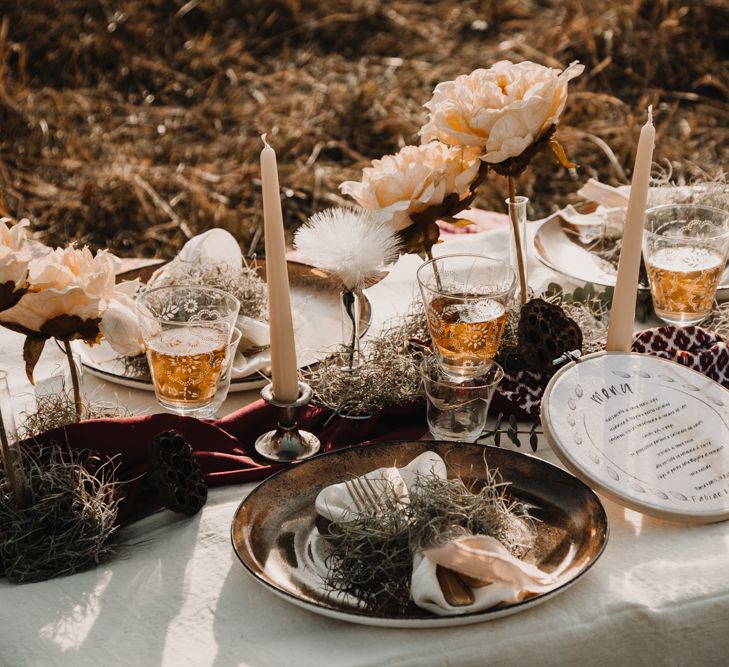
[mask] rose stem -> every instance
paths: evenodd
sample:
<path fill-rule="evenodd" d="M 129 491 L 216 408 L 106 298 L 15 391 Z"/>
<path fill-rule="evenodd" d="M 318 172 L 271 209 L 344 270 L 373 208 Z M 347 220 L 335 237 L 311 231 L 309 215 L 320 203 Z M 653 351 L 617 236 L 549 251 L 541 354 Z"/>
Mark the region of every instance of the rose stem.
<path fill-rule="evenodd" d="M 79 379 L 76 366 L 74 362 L 73 356 L 69 341 L 64 341 L 64 347 L 68 361 L 71 377 L 73 390 L 74 402 L 76 412 L 77 422 L 81 420 L 82 414 L 82 404 L 80 392 Z"/>
<path fill-rule="evenodd" d="M 516 182 L 514 176 L 508 176 L 509 201 L 513 205 L 509 207 L 509 212 L 514 235 L 520 287 L 520 301 L 522 306 L 526 303 L 527 295 L 527 287 L 525 277 L 524 262 L 519 225 L 519 221 L 516 209 Z"/>
<path fill-rule="evenodd" d="M 22 482 L 16 471 L 14 452 L 11 449 L 5 428 L 1 410 L 0 412 L 0 443 L 4 465 L 4 470 L 10 484 L 11 493 L 14 498 L 16 507 L 23 508 L 25 504 L 24 500 L 25 496 Z"/>
<path fill-rule="evenodd" d="M 442 284 L 437 265 L 434 261 L 432 265 L 434 274 L 437 289 L 441 292 L 443 291 Z M 433 261 L 432 248 L 426 248 L 425 251 L 427 257 L 429 261 Z"/>

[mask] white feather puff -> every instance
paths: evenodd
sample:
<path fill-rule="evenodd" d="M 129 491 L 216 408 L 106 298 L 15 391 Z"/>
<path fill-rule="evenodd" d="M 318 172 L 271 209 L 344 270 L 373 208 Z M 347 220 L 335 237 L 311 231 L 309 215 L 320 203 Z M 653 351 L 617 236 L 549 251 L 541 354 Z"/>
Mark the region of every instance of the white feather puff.
<path fill-rule="evenodd" d="M 375 275 L 385 266 L 395 261 L 399 254 L 400 245 L 396 233 L 376 214 L 364 209 L 348 208 L 331 208 L 315 214 L 294 235 L 294 246 L 308 263 L 331 273 L 338 277 L 348 290 L 363 289 L 367 280 Z"/>

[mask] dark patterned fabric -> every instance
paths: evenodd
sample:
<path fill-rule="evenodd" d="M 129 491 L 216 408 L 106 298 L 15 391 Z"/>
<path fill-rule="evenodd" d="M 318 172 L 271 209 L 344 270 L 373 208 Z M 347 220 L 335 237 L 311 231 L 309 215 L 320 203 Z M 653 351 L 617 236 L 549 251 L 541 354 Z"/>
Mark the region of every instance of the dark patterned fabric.
<path fill-rule="evenodd" d="M 663 326 L 642 331 L 635 334 L 632 348 L 634 352 L 653 355 L 674 361 L 704 374 L 729 389 L 729 343 L 721 336 L 696 326 L 680 327 Z M 492 413 L 514 414 L 519 418 L 524 420 L 535 419 L 539 414 L 541 397 L 550 377 L 544 374 L 522 371 L 524 372 L 506 373 L 494 399 Z"/>
<path fill-rule="evenodd" d="M 729 348 L 728 341 L 719 335 L 696 326 L 691 326 L 682 328 L 665 326 L 639 332 L 633 339 L 633 351 L 650 354 L 675 361 L 680 364 L 702 373 L 729 389 Z"/>

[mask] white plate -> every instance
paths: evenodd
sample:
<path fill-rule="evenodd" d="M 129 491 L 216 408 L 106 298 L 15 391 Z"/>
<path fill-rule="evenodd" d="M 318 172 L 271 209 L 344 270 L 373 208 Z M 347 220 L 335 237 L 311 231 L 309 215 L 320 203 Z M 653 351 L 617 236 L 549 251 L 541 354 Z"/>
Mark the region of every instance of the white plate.
<path fill-rule="evenodd" d="M 338 286 L 331 278 L 319 270 L 297 262 L 288 262 L 292 309 L 294 316 L 298 363 L 300 368 L 311 365 L 323 359 L 338 345 L 343 342 L 341 305 Z M 140 373 L 129 368 L 124 357 L 120 357 L 106 342 L 91 347 L 80 341 L 74 341 L 72 345 L 74 353 L 78 354 L 85 369 L 91 374 L 113 383 L 132 388 L 150 391 L 154 389 L 146 364 Z M 265 386 L 270 379 L 257 373 L 248 377 L 232 379 L 229 392 L 248 391 Z M 365 333 L 371 320 L 371 306 L 365 295 L 362 312 L 361 333 Z M 265 261 L 257 260 L 262 272 L 265 278 Z"/>

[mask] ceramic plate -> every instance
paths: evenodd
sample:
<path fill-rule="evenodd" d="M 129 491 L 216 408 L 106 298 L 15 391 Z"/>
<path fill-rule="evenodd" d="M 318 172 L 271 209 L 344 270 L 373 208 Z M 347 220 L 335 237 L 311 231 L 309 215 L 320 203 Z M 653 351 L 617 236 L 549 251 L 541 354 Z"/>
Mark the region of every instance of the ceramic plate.
<path fill-rule="evenodd" d="M 342 320 L 339 289 L 336 283 L 325 273 L 315 268 L 296 262 L 288 262 L 288 267 L 293 313 L 300 315 L 295 318 L 297 327 L 295 333 L 299 366 L 304 367 L 318 362 L 342 341 Z M 108 381 L 132 388 L 153 391 L 153 385 L 146 363 L 129 365 L 124 357 L 120 357 L 106 342 L 90 347 L 81 341 L 73 341 L 73 349 L 80 357 L 83 365 L 90 373 Z M 245 391 L 263 387 L 269 380 L 257 373 L 248 377 L 231 379 L 230 392 Z M 361 329 L 364 335 L 371 320 L 371 304 L 364 296 Z M 258 260 L 262 276 L 265 280 L 265 261 Z"/>
<path fill-rule="evenodd" d="M 617 273 L 617 266 L 602 258 L 594 251 L 595 243 L 581 243 L 576 233 L 569 232 L 558 215 L 543 223 L 535 234 L 533 242 L 534 253 L 541 262 L 558 273 L 576 280 L 601 286 L 614 286 Z M 729 266 L 721 278 L 718 290 L 729 290 Z M 639 289 L 648 291 L 648 286 L 643 285 Z"/>
<path fill-rule="evenodd" d="M 591 354 L 561 370 L 550 381 L 543 397 L 541 419 L 547 439 L 564 464 L 584 481 L 619 503 L 659 518 L 695 523 L 705 523 L 729 519 L 729 390 L 704 375 L 671 361 L 647 355 L 614 352 Z"/>
<path fill-rule="evenodd" d="M 320 455 L 279 472 L 256 487 L 237 509 L 232 523 L 231 534 L 234 550 L 249 573 L 273 593 L 296 605 L 325 616 L 366 625 L 411 628 L 461 625 L 492 619 L 522 611 L 559 594 L 589 570 L 603 552 L 608 536 L 607 516 L 599 499 L 587 486 L 565 471 L 534 457 L 511 451 L 471 444 L 422 441 L 402 441 L 353 447 Z M 459 476 L 467 482 L 478 481 L 484 458 L 491 469 L 498 469 L 514 497 L 530 505 L 537 532 L 536 542 L 526 559 L 558 577 L 553 590 L 518 603 L 450 617 L 436 616 L 415 606 L 403 617 L 393 617 L 368 613 L 355 604 L 328 595 L 322 586 L 321 574 L 313 563 L 309 546 L 315 534 L 315 498 L 322 488 L 385 466 L 403 466 L 428 449 L 437 453 L 450 465 L 449 475 Z"/>

